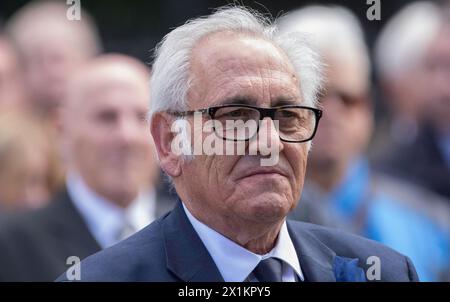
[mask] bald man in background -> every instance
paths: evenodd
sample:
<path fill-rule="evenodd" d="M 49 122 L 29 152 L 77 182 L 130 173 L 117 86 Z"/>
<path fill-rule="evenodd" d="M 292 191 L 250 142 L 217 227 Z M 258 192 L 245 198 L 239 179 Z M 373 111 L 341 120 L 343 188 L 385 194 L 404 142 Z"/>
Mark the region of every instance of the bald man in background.
<path fill-rule="evenodd" d="M 155 160 L 152 142 L 146 132 L 145 116 L 148 109 L 149 93 L 149 71 L 146 66 L 132 58 L 121 55 L 104 55 L 93 60 L 79 69 L 69 81 L 66 98 L 61 112 L 60 133 L 61 149 L 68 168 L 66 180 L 66 190 L 60 193 L 49 206 L 40 210 L 18 216 L 7 217 L 0 222 L 0 281 L 52 281 L 68 267 L 66 260 L 71 256 L 84 257 L 114 244 L 132 234 L 171 209 L 171 201 L 157 199 L 155 185 L 158 169 Z"/>
<path fill-rule="evenodd" d="M 5 30 L 16 46 L 23 62 L 26 88 L 30 96 L 28 103 L 34 113 L 46 120 L 53 121 L 56 117 L 56 113 L 64 97 L 64 89 L 69 78 L 76 68 L 94 56 L 101 52 L 101 42 L 94 21 L 86 11 L 82 11 L 82 20 L 74 22 L 67 19 L 67 6 L 64 2 L 52 0 L 48 1 L 31 1 L 11 16 L 5 26 Z"/>

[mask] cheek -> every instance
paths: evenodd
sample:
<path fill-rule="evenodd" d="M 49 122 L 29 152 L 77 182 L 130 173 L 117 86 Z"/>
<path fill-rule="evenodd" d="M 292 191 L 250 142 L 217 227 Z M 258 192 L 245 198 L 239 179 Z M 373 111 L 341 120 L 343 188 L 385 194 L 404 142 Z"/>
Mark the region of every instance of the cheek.
<path fill-rule="evenodd" d="M 233 168 L 239 159 L 239 156 L 213 155 L 209 156 L 201 155 L 195 157 L 192 161 L 185 164 L 183 169 L 183 173 L 188 178 L 188 182 L 193 184 L 195 186 L 197 193 L 201 195 L 206 193 L 210 198 L 211 194 L 220 195 L 222 199 L 226 199 L 235 189 L 235 185 L 231 180 L 231 176 Z M 195 180 L 192 179 L 192 175 L 194 175 Z"/>
<path fill-rule="evenodd" d="M 221 194 L 224 200 L 228 199 L 232 195 L 236 194 L 237 187 L 236 178 L 236 171 L 238 171 L 240 166 L 245 165 L 245 161 L 249 160 L 248 156 L 228 155 L 222 156 L 217 156 L 211 166 L 214 179 L 212 179 L 215 183 L 216 190 Z"/>
<path fill-rule="evenodd" d="M 362 112 L 355 112 L 354 115 L 348 122 L 345 126 L 345 137 L 344 141 L 348 147 L 349 151 L 361 148 L 367 139 L 370 134 L 370 120 L 368 116 Z"/>
<path fill-rule="evenodd" d="M 106 144 L 102 143 L 101 138 L 93 135 L 86 136 L 86 133 L 73 141 L 73 146 L 72 151 L 77 159 L 79 164 L 86 166 L 91 170 L 102 170 L 100 169 L 95 169 L 100 166 L 105 162 L 107 158 L 104 153 L 108 148 Z"/>
<path fill-rule="evenodd" d="M 181 190 L 188 192 L 188 196 L 190 197 L 194 196 L 194 199 L 205 200 L 209 201 L 212 198 L 203 198 L 205 194 L 209 194 L 211 192 L 211 188 L 209 188 L 209 179 L 212 172 L 208 172 L 206 165 L 204 156 L 197 156 L 192 159 L 180 159 L 183 161 L 181 165 L 181 175 L 177 177 L 177 181 L 181 186 Z M 188 186 L 184 186 L 185 183 Z"/>
<path fill-rule="evenodd" d="M 304 178 L 306 170 L 308 150 L 307 152 L 307 144 L 299 144 L 293 147 L 286 150 L 286 155 L 289 163 L 293 171 L 294 178 L 294 182 L 297 188 L 303 185 Z"/>
<path fill-rule="evenodd" d="M 196 164 L 197 170 L 197 174 L 190 174 L 193 175 L 201 175 L 205 186 L 208 186 L 207 190 L 217 190 L 220 186 L 224 186 L 226 183 L 226 177 L 230 172 L 230 156 L 213 155 L 209 156 L 203 155 L 198 157 L 194 160 L 198 162 Z"/>

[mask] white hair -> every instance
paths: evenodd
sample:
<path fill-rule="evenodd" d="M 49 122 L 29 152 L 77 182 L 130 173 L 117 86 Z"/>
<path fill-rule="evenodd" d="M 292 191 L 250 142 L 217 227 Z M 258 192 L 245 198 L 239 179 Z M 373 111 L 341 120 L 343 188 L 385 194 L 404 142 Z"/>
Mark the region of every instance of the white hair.
<path fill-rule="evenodd" d="M 438 32 L 441 22 L 441 17 L 439 9 L 437 5 L 430 2 L 421 1 L 410 4 L 404 8 L 398 13 L 387 23 L 376 42 L 375 49 L 375 58 L 378 70 L 381 76 L 391 78 L 396 78 L 408 72 L 409 68 L 416 66 L 422 59 L 425 52 Z"/>
<path fill-rule="evenodd" d="M 312 5 L 289 13 L 282 17 L 278 21 L 278 27 L 281 32 L 288 32 L 297 31 L 310 34 L 315 47 L 320 51 L 322 56 L 331 54 L 340 60 L 354 64 L 364 73 L 364 79 L 368 84 L 370 76 L 370 60 L 368 51 L 361 26 L 358 20 L 350 10 L 340 6 L 330 6 Z"/>
<path fill-rule="evenodd" d="M 210 34 L 222 31 L 229 31 L 241 33 L 247 33 L 258 36 L 271 42 L 285 52 L 297 74 L 304 103 L 308 105 L 315 105 L 316 97 L 321 81 L 321 68 L 318 56 L 312 48 L 306 37 L 297 33 L 292 33 L 285 35 L 280 35 L 269 19 L 249 9 L 238 6 L 226 6 L 216 10 L 213 14 L 191 20 L 167 34 L 156 48 L 151 80 L 151 108 L 149 114 L 150 119 L 155 112 L 170 110 L 187 110 L 187 93 L 192 83 L 192 75 L 189 74 L 192 50 L 200 39 Z"/>

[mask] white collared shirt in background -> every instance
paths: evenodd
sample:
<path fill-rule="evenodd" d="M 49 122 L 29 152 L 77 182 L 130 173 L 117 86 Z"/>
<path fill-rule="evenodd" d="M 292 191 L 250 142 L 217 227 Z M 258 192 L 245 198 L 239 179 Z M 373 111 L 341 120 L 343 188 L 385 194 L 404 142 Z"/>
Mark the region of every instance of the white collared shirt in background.
<path fill-rule="evenodd" d="M 68 193 L 76 208 L 82 217 L 91 233 L 102 248 L 108 247 L 118 242 L 118 235 L 126 223 L 136 231 L 138 231 L 153 221 L 156 217 L 156 197 L 154 191 L 143 192 L 125 209 L 99 195 L 89 188 L 80 176 L 74 170 L 67 173 L 66 185 Z"/>
<path fill-rule="evenodd" d="M 189 220 L 211 256 L 219 270 L 225 282 L 242 282 L 247 280 L 252 281 L 257 279 L 251 274 L 260 261 L 272 257 L 282 260 L 283 265 L 282 282 L 296 282 L 296 276 L 303 281 L 304 279 L 296 251 L 288 232 L 285 220 L 282 226 L 276 244 L 270 252 L 264 255 L 258 255 L 246 249 L 217 232 L 195 218 L 183 204 L 184 210 Z"/>

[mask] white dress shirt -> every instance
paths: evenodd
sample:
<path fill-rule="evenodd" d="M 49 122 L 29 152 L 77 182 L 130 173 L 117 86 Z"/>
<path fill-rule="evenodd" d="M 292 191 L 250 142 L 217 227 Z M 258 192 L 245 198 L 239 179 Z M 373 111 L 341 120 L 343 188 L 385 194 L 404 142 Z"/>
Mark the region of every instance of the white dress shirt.
<path fill-rule="evenodd" d="M 262 255 L 255 254 L 227 238 L 195 218 L 183 204 L 185 212 L 194 229 L 197 233 L 217 266 L 219 271 L 226 282 L 231 282 L 256 281 L 256 279 L 253 275 L 252 272 L 260 261 L 272 257 L 282 260 L 283 265 L 282 282 L 296 282 L 296 275 L 300 280 L 304 280 L 297 254 L 287 229 L 286 220 L 282 226 L 277 241 L 273 249 L 269 253 Z"/>
<path fill-rule="evenodd" d="M 155 210 L 156 208 L 155 193 L 151 191 L 141 193 L 126 209 L 120 207 L 114 203 L 97 194 L 87 186 L 81 177 L 75 171 L 70 171 L 67 175 L 66 185 L 68 193 L 76 208 L 81 215 L 91 233 L 102 248 L 108 247 L 118 242 L 118 235 L 127 224 L 135 232 L 143 228 L 156 218 Z"/>

